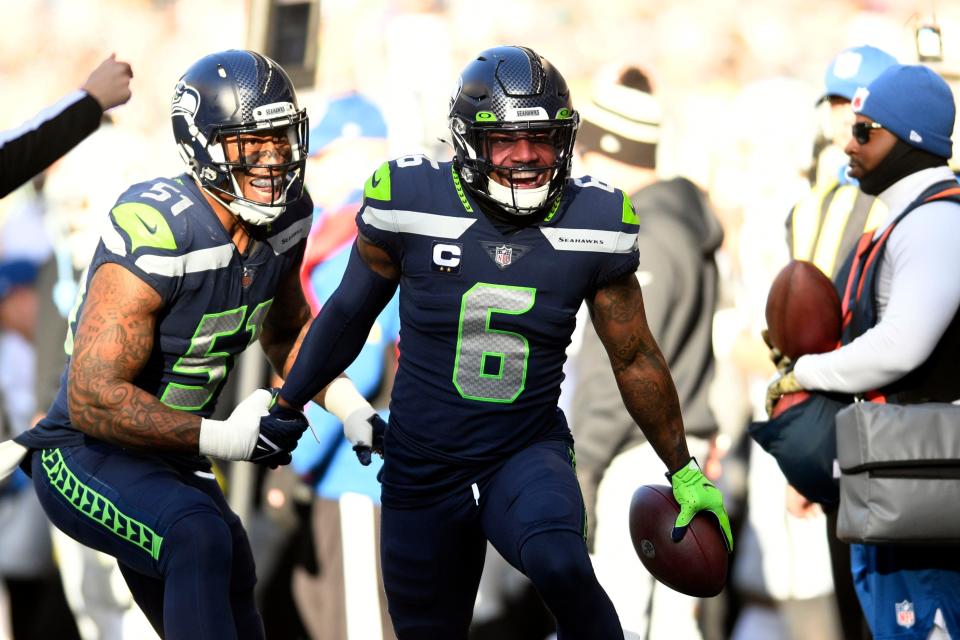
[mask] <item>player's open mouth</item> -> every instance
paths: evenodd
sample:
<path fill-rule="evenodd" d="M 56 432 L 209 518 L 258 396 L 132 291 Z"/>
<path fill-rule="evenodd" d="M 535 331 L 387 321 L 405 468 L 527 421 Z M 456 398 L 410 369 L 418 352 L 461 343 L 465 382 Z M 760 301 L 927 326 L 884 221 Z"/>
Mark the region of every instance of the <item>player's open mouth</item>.
<path fill-rule="evenodd" d="M 273 178 L 265 176 L 265 177 L 256 178 L 250 181 L 250 184 L 256 192 L 268 198 L 272 199 L 275 193 L 280 193 L 282 188 L 282 178 L 278 176 Z"/>
<path fill-rule="evenodd" d="M 513 187 L 519 189 L 530 189 L 539 187 L 547 182 L 548 173 L 543 171 L 523 171 L 519 172 L 512 172 L 510 177 Z"/>

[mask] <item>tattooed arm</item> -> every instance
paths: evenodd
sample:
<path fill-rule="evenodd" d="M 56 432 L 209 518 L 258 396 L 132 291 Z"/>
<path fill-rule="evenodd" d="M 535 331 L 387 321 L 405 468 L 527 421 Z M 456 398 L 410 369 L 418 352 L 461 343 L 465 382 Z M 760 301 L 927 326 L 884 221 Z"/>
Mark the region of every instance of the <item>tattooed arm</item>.
<path fill-rule="evenodd" d="M 690 459 L 685 440 L 677 392 L 664 359 L 647 325 L 641 289 L 634 273 L 629 273 L 597 291 L 593 299 L 587 301 L 589 312 L 599 337 L 606 348 L 620 392 L 626 407 L 668 469 L 674 472 Z"/>
<path fill-rule="evenodd" d="M 152 352 L 157 315 L 162 308 L 162 301 L 157 292 L 132 273 L 119 265 L 108 263 L 98 268 L 91 281 L 76 333 L 68 380 L 68 397 L 71 422 L 79 430 L 95 438 L 124 446 L 197 452 L 201 420 L 199 416 L 167 407 L 153 395 L 136 387 L 133 382 Z"/>

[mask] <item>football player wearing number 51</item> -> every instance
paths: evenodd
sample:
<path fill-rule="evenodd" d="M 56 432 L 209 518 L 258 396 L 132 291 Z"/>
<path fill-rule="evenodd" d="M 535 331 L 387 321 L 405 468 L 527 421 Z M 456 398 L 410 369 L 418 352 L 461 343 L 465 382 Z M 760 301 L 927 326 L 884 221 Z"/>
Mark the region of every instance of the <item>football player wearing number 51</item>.
<path fill-rule="evenodd" d="M 252 552 L 240 519 L 228 506 L 205 456 L 274 466 L 285 464 L 308 423 L 301 413 L 277 405 L 271 391 L 258 389 L 224 420 L 210 419 L 223 382 L 237 355 L 257 339 L 278 373 L 284 373 L 294 361 L 299 337 L 311 320 L 297 277 L 313 208 L 302 187 L 307 150 L 307 117 L 284 70 L 270 59 L 251 51 L 226 51 L 205 56 L 191 66 L 176 85 L 170 112 L 174 138 L 188 167 L 185 174 L 132 185 L 105 216 L 109 217 L 69 324 L 68 361 L 57 398 L 39 426 L 0 446 L 4 454 L 17 447 L 31 473 L 41 503 L 52 523 L 83 544 L 116 557 L 132 595 L 160 636 L 170 639 L 264 638 L 263 626 L 254 601 L 255 572 Z M 0 473 L 12 466 L 9 455 L 0 456 Z M 351 385 L 340 377 L 341 390 Z M 317 400 L 331 401 L 331 392 Z"/>

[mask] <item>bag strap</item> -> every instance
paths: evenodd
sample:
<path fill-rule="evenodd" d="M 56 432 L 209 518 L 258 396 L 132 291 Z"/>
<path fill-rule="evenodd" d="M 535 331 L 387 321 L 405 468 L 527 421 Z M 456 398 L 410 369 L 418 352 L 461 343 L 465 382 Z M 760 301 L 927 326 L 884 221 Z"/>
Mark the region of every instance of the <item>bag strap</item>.
<path fill-rule="evenodd" d="M 923 203 L 927 203 L 936 200 L 953 196 L 957 196 L 960 197 L 960 187 L 954 187 L 952 188 L 948 188 L 925 199 Z"/>
<path fill-rule="evenodd" d="M 860 237 L 844 290 L 840 308 L 841 326 L 841 332 L 847 327 L 853 319 L 852 301 L 859 302 L 863 292 L 863 288 L 866 278 L 862 277 L 876 260 L 877 256 L 893 230 L 904 216 L 915 208 L 915 206 L 900 214 L 884 231 L 875 242 L 873 238 L 874 231 L 867 231 Z M 960 186 L 944 189 L 922 199 L 924 204 L 946 198 L 950 198 L 956 201 L 960 196 Z M 863 399 L 885 405 L 887 401 L 886 395 L 874 389 L 863 394 Z M 851 296 L 854 282 L 858 282 L 855 297 Z"/>
<path fill-rule="evenodd" d="M 852 320 L 853 315 L 851 301 L 859 302 L 866 279 L 862 275 L 866 273 L 877 258 L 879 252 L 886 242 L 889 235 L 904 216 L 919 205 L 915 205 L 910 207 L 896 218 L 874 242 L 873 237 L 874 231 L 865 232 L 860 238 L 857 245 L 854 259 L 848 276 L 841 307 L 842 330 L 846 328 Z M 960 186 L 954 186 L 939 191 L 923 199 L 923 204 L 942 199 L 949 198 L 960 202 Z M 881 404 L 887 404 L 887 396 L 878 390 L 870 390 L 861 395 L 864 400 Z M 857 287 L 855 298 L 851 296 L 853 285 L 857 280 Z"/>

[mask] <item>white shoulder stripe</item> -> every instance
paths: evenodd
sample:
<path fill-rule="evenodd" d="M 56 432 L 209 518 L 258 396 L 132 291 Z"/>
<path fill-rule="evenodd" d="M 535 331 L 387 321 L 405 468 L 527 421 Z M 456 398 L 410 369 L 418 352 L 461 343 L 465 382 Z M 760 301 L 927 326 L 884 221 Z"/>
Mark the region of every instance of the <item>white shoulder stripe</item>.
<path fill-rule="evenodd" d="M 103 220 L 103 229 L 101 233 L 101 238 L 107 250 L 122 257 L 127 255 L 126 245 L 124 239 L 116 228 L 113 223 L 112 217 L 108 216 Z"/>
<path fill-rule="evenodd" d="M 54 104 L 44 109 L 28 121 L 15 129 L 0 133 L 0 146 L 18 138 L 29 132 L 37 129 L 46 122 L 52 120 L 69 107 L 83 98 L 87 95 L 85 91 L 78 89 L 65 96 Z"/>
<path fill-rule="evenodd" d="M 235 249 L 234 244 L 230 243 L 175 256 L 144 255 L 136 259 L 135 265 L 147 273 L 171 277 L 179 277 L 185 274 L 218 269 L 225 267 L 231 263 Z"/>
<path fill-rule="evenodd" d="M 629 253 L 636 248 L 637 233 L 630 233 L 589 229 L 570 229 L 550 227 L 541 227 L 541 231 L 554 249 L 560 251 L 574 251 L 622 254 Z"/>
<path fill-rule="evenodd" d="M 377 209 L 368 205 L 364 207 L 361 217 L 364 222 L 376 228 L 394 233 L 407 233 L 449 239 L 459 238 L 467 229 L 475 223 L 476 219 L 440 215 L 414 211 Z"/>
<path fill-rule="evenodd" d="M 285 230 L 270 237 L 267 240 L 276 255 L 278 255 L 296 246 L 298 242 L 308 236 L 312 223 L 312 217 L 308 216 L 293 224 Z"/>

